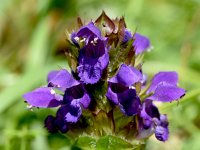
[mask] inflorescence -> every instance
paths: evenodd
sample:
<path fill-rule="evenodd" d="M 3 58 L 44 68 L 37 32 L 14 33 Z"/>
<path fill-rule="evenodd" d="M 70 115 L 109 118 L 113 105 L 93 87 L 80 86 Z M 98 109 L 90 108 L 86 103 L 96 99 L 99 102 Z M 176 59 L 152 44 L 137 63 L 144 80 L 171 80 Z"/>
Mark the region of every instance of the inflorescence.
<path fill-rule="evenodd" d="M 138 33 L 131 33 L 127 28 L 123 17 L 119 19 L 112 20 L 103 12 L 96 21 L 92 21 L 84 26 L 80 18 L 78 18 L 78 29 L 69 35 L 67 41 L 68 46 L 66 52 L 67 57 L 70 70 L 63 69 L 52 71 L 48 74 L 47 81 L 47 86 L 38 88 L 30 92 L 26 93 L 23 97 L 30 107 L 49 108 L 58 107 L 56 115 L 49 115 L 45 120 L 45 126 L 49 132 L 53 133 L 58 132 L 75 134 L 78 136 L 84 134 L 98 136 L 109 134 L 119 135 L 127 139 L 145 139 L 154 134 L 157 139 L 161 141 L 167 141 L 169 132 L 167 115 L 158 113 L 160 112 L 153 101 L 168 102 L 178 100 L 185 95 L 185 90 L 178 86 L 178 76 L 176 72 L 160 72 L 155 75 L 149 83 L 147 77 L 142 70 L 142 60 L 144 53 L 152 47 L 148 38 Z"/>

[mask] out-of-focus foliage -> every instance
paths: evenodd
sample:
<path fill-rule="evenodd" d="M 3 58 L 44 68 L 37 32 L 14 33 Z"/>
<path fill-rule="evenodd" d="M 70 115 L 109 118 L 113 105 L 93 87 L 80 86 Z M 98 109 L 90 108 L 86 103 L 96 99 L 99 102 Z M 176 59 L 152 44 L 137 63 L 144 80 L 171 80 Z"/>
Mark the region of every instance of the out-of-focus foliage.
<path fill-rule="evenodd" d="M 170 121 L 170 140 L 164 143 L 158 142 L 152 137 L 148 142 L 146 146 L 147 150 L 167 149 L 180 150 L 196 150 L 200 149 L 200 58 L 200 1 L 198 0 L 130 0 L 117 0 L 119 1 L 105 0 L 100 1 L 94 0 L 27 0 L 1 0 L 0 7 L 0 149 L 42 150 L 55 149 L 70 149 L 70 143 L 68 139 L 60 134 L 50 135 L 43 126 L 43 121 L 46 115 L 50 113 L 54 113 L 54 110 L 35 110 L 32 112 L 26 109 L 26 105 L 23 101 L 22 94 L 40 85 L 45 84 L 45 77 L 50 70 L 62 67 L 67 67 L 67 62 L 64 54 L 65 50 L 65 39 L 66 29 L 72 30 L 76 25 L 76 17 L 81 16 L 87 21 L 100 15 L 103 9 L 110 17 L 125 16 L 128 28 L 133 31 L 137 31 L 149 37 L 154 47 L 153 50 L 145 55 L 144 71 L 150 76 L 159 71 L 164 70 L 177 70 L 180 76 L 181 86 L 188 90 L 187 95 L 179 103 L 165 104 L 161 105 L 162 112 L 168 114 Z"/>

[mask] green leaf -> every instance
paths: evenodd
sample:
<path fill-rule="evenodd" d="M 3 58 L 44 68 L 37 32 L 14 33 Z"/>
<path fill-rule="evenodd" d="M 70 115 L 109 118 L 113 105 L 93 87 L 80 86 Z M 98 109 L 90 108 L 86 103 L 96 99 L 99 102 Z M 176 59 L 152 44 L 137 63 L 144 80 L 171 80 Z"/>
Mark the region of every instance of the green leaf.
<path fill-rule="evenodd" d="M 45 59 L 48 52 L 49 36 L 50 31 L 49 33 L 50 28 L 49 21 L 50 21 L 48 17 L 46 18 L 45 18 L 40 22 L 38 24 L 33 32 L 32 38 L 31 38 L 29 46 L 27 60 L 26 64 L 26 68 L 27 70 L 40 67 L 40 66 L 45 64 Z"/>
<path fill-rule="evenodd" d="M 78 147 L 82 149 L 88 150 L 92 150 L 95 149 L 96 145 L 96 139 L 90 136 L 82 136 L 78 138 L 75 143 L 74 146 Z"/>
<path fill-rule="evenodd" d="M 137 147 L 136 145 L 136 147 L 130 143 L 118 137 L 110 135 L 106 135 L 108 136 L 101 137 L 97 142 L 96 149 L 99 150 L 119 150 L 117 149 L 121 150 L 119 149 L 127 150 L 131 149 L 131 150 Z"/>

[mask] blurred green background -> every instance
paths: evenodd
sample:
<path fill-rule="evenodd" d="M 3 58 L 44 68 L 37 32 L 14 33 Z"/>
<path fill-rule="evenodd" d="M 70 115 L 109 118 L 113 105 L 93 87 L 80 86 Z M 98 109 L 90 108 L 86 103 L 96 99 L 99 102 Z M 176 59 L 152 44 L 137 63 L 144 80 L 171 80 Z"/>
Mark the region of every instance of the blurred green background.
<path fill-rule="evenodd" d="M 27 0 L 1 0 L 0 3 L 0 150 L 8 150 L 12 149 L 27 150 L 56 150 L 69 149 L 69 141 L 59 134 L 53 135 L 48 134 L 43 125 L 43 121 L 46 115 L 53 112 L 50 110 L 37 109 L 32 112 L 26 109 L 26 104 L 23 102 L 22 95 L 27 92 L 41 85 L 45 85 L 48 71 L 67 66 L 67 62 L 64 54 L 66 29 L 72 30 L 75 26 L 77 16 L 83 17 L 86 22 L 99 16 L 103 9 L 111 18 L 125 16 L 128 28 L 133 31 L 137 31 L 149 37 L 154 48 L 153 50 L 145 55 L 144 66 L 144 72 L 151 76 L 155 73 L 162 70 L 175 70 L 179 72 L 181 86 L 187 89 L 187 95 L 178 103 L 164 104 L 160 106 L 162 113 L 167 113 L 170 121 L 170 137 L 168 141 L 164 143 L 156 141 L 153 135 L 148 142 L 146 148 L 148 150 L 189 150 L 200 150 L 200 47 L 200 0 L 119 0 L 115 1 L 111 0 Z"/>

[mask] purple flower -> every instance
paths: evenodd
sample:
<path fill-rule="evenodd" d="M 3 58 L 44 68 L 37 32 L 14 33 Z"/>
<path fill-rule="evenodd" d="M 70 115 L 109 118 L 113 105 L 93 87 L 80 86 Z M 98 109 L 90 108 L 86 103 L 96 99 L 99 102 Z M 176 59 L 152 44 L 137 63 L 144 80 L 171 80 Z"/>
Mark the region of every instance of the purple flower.
<path fill-rule="evenodd" d="M 138 33 L 136 33 L 132 36 L 131 32 L 127 29 L 125 29 L 124 36 L 122 43 L 124 43 L 128 42 L 132 37 L 134 40 L 133 44 L 132 44 L 135 50 L 135 54 L 137 55 L 141 53 L 142 53 L 147 50 L 151 47 L 150 40 L 146 37 Z"/>
<path fill-rule="evenodd" d="M 97 39 L 99 39 L 103 41 L 105 41 L 108 39 L 102 36 L 101 35 L 101 31 L 95 26 L 93 22 L 91 22 L 86 25 L 81 27 L 77 32 L 73 32 L 71 35 L 71 37 L 70 37 L 72 42 L 77 46 L 79 47 L 79 43 L 81 42 L 85 42 L 84 43 L 86 46 L 89 42 L 93 42 L 95 43 Z"/>
<path fill-rule="evenodd" d="M 166 141 L 168 138 L 169 131 L 168 126 L 168 120 L 166 115 L 160 115 L 158 108 L 152 103 L 152 100 L 147 99 L 143 102 L 142 107 L 142 109 L 138 117 L 139 117 L 139 125 L 138 138 L 141 139 L 146 138 L 150 136 L 154 133 L 156 138 L 161 141 Z"/>
<path fill-rule="evenodd" d="M 79 119 L 80 115 L 81 117 L 82 111 L 80 105 L 77 101 L 73 101 L 72 103 L 68 105 L 64 105 L 59 108 L 57 112 L 55 117 L 51 115 L 47 116 L 47 118 L 45 120 L 45 126 L 48 130 L 49 132 L 54 133 L 58 131 L 62 131 L 60 132 L 65 133 L 69 130 L 71 124 L 74 123 L 76 123 Z"/>
<path fill-rule="evenodd" d="M 106 45 L 107 45 L 107 39 L 103 37 L 101 37 L 101 32 L 92 22 L 87 25 L 80 28 L 76 35 L 77 37 L 85 39 L 85 43 L 83 47 L 80 50 L 78 61 L 79 64 L 77 68 L 78 74 L 80 78 L 80 80 L 87 84 L 93 84 L 98 82 L 101 78 L 103 70 L 107 67 L 109 60 L 108 49 Z"/>
<path fill-rule="evenodd" d="M 156 128 L 155 129 L 155 135 L 157 139 L 161 141 L 165 141 L 168 140 L 169 133 L 168 124 L 168 119 L 166 115 L 160 115 L 160 120 L 157 124 Z"/>
<path fill-rule="evenodd" d="M 64 70 L 50 72 L 48 76 L 48 87 L 39 88 L 31 92 L 24 94 L 24 98 L 28 104 L 34 107 L 39 107 L 44 108 L 55 107 L 60 106 L 60 107 L 57 112 L 56 117 L 50 116 L 47 117 L 45 122 L 45 126 L 46 126 L 48 130 L 53 132 L 59 130 L 63 132 L 68 130 L 67 124 L 72 123 L 76 123 L 79 119 L 82 113 L 82 109 L 81 106 L 83 106 L 83 108 L 87 109 L 90 103 L 90 98 L 85 89 L 83 84 L 73 78 L 67 70 L 63 69 Z M 59 95 L 54 91 L 54 87 L 64 92 L 64 96 Z"/>
<path fill-rule="evenodd" d="M 178 76 L 176 72 L 158 72 L 153 78 L 150 86 L 148 90 L 147 89 L 147 94 L 149 94 L 154 93 L 144 101 L 142 105 L 142 109 L 139 116 L 139 133 L 138 138 L 145 138 L 149 136 L 154 133 L 156 138 L 161 141 L 166 141 L 168 138 L 169 131 L 168 126 L 168 120 L 166 115 L 160 115 L 160 114 L 157 107 L 152 103 L 152 99 L 153 100 L 165 102 L 170 102 L 174 100 L 180 99 L 184 94 L 185 96 L 185 90 L 177 86 L 178 80 Z"/>
<path fill-rule="evenodd" d="M 77 103 L 82 105 L 83 107 L 83 108 L 87 109 L 89 105 L 91 100 L 90 101 L 90 97 L 87 92 L 83 84 L 79 84 L 79 85 L 74 86 L 70 88 L 67 88 L 64 94 L 63 101 L 64 104 L 68 104 L 75 103 L 73 104 Z M 78 105 L 77 106 L 78 108 Z"/>
<path fill-rule="evenodd" d="M 59 111 L 57 111 L 57 113 L 56 117 L 55 117 L 51 115 L 47 116 L 44 122 L 45 126 L 50 133 L 55 133 L 59 131 L 63 132 L 61 133 L 66 133 L 69 129 L 69 123 L 66 122 L 63 117 L 65 115 L 61 115 L 63 114 Z"/>
<path fill-rule="evenodd" d="M 153 77 L 152 82 L 149 89 L 148 88 L 147 94 L 152 93 L 154 93 L 148 99 L 165 102 L 171 102 L 171 101 L 180 99 L 181 97 L 185 95 L 185 90 L 177 86 L 178 80 L 178 76 L 176 72 L 159 72 Z"/>
<path fill-rule="evenodd" d="M 117 74 L 108 81 L 108 90 L 106 95 L 110 102 L 116 105 L 119 105 L 120 108 L 123 113 L 129 116 L 130 116 L 134 115 L 138 113 L 140 108 L 140 100 L 136 93 L 135 89 L 132 88 L 133 84 L 141 80 L 142 78 L 142 74 L 136 69 L 132 67 L 122 64 Z"/>
<path fill-rule="evenodd" d="M 136 55 L 137 55 L 144 52 L 145 51 L 149 49 L 151 45 L 149 39 L 146 37 L 137 33 L 136 32 L 133 36 L 134 39 L 133 46 L 135 49 L 135 51 Z"/>

